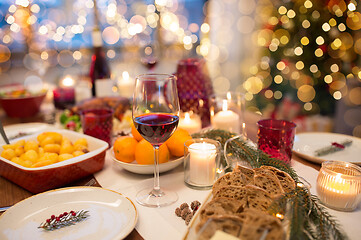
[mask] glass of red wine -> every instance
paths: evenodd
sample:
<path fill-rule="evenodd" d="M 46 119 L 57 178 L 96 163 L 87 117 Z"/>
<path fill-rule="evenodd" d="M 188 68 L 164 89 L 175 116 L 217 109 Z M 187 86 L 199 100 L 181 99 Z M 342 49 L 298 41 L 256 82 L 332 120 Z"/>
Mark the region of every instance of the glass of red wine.
<path fill-rule="evenodd" d="M 176 79 L 175 75 L 161 74 L 144 74 L 136 77 L 136 82 L 133 100 L 132 116 L 135 127 L 145 140 L 152 144 L 155 151 L 154 162 L 154 184 L 152 189 L 144 189 L 137 193 L 136 199 L 139 204 L 151 207 L 162 207 L 173 203 L 178 200 L 178 194 L 172 191 L 160 188 L 159 171 L 159 148 L 174 132 L 178 126 L 180 109 L 177 90 Z"/>

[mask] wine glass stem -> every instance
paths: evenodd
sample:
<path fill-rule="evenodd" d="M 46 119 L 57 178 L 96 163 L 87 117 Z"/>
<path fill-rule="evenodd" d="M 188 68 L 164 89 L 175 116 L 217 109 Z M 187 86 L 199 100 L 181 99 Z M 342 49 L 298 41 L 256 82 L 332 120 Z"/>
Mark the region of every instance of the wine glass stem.
<path fill-rule="evenodd" d="M 160 185 L 159 176 L 159 146 L 154 146 L 154 179 L 153 194 L 160 195 L 161 195 Z"/>

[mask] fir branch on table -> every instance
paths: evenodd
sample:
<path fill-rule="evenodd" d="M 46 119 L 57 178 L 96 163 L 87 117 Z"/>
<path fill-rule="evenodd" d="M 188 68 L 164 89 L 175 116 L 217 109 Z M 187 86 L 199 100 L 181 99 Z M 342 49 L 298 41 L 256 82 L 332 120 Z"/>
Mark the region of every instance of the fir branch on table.
<path fill-rule="evenodd" d="M 250 145 L 243 138 L 234 138 L 238 134 L 216 129 L 209 129 L 192 135 L 193 138 L 208 138 L 219 141 L 223 149 L 227 140 L 233 138 L 233 141 L 228 142 L 227 153 L 237 158 L 242 161 L 246 161 L 252 168 L 256 168 L 262 165 L 272 166 L 286 172 L 296 181 L 297 185 L 295 190 L 285 194 L 278 199 L 270 206 L 269 211 L 272 214 L 281 213 L 285 216 L 284 223 L 289 223 L 288 234 L 290 239 L 326 239 L 332 239 L 336 240 L 341 239 L 347 239 L 347 237 L 340 227 L 336 220 L 332 217 L 322 205 L 317 197 L 310 194 L 309 190 L 300 180 L 294 169 L 282 161 L 271 157 L 255 147 Z M 222 153 L 222 163 L 225 164 L 225 158 Z"/>

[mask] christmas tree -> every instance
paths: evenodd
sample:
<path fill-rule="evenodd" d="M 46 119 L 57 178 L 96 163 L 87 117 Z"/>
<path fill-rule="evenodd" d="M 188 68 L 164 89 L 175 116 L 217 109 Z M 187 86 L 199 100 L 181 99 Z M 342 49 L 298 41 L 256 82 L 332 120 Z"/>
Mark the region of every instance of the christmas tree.
<path fill-rule="evenodd" d="M 282 0 L 273 2 L 273 13 L 258 35 L 258 44 L 265 48 L 258 68 L 263 70 L 256 72 L 254 76 L 263 80 L 263 88 L 255 97 L 256 103 L 261 110 L 268 107 L 275 111 L 282 106 L 289 105 L 292 110 L 290 118 L 300 115 L 306 115 L 319 114 L 333 116 L 336 101 L 344 98 L 356 102 L 354 94 L 350 94 L 353 88 L 359 89 L 361 84 L 361 65 L 360 61 L 361 49 L 360 31 L 361 27 L 361 15 L 355 0 L 348 1 L 338 0 L 321 1 L 311 0 Z"/>

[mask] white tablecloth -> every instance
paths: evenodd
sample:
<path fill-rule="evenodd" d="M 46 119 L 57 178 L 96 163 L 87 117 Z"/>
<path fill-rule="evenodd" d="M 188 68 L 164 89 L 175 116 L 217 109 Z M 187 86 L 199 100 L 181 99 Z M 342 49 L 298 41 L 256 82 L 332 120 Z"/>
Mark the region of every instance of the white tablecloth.
<path fill-rule="evenodd" d="M 108 152 L 107 154 L 104 169 L 94 176 L 102 187 L 119 192 L 128 197 L 133 201 L 137 208 L 139 213 L 139 218 L 136 229 L 143 238 L 147 240 L 167 240 L 171 238 L 175 240 L 182 239 L 187 230 L 187 227 L 182 219 L 176 216 L 174 212 L 176 208 L 185 202 L 189 204 L 193 201 L 197 200 L 203 203 L 211 190 L 193 190 L 185 185 L 183 179 L 183 167 L 182 165 L 166 173 L 161 174 L 160 181 L 161 187 L 169 188 L 177 192 L 179 197 L 178 201 L 172 205 L 160 208 L 150 208 L 139 205 L 135 199 L 137 191 L 147 186 L 151 187 L 153 184 L 153 175 L 140 175 L 117 169 L 112 166 L 112 160 Z M 350 213 L 336 211 L 329 209 L 329 213 L 338 219 L 341 225 L 351 240 L 359 239 L 361 235 L 361 229 L 359 225 L 361 218 L 361 210 L 359 205 L 357 210 Z M 311 193 L 316 195 L 316 182 L 318 171 L 312 168 L 294 161 L 292 165 L 299 175 L 306 179 L 311 185 Z"/>

